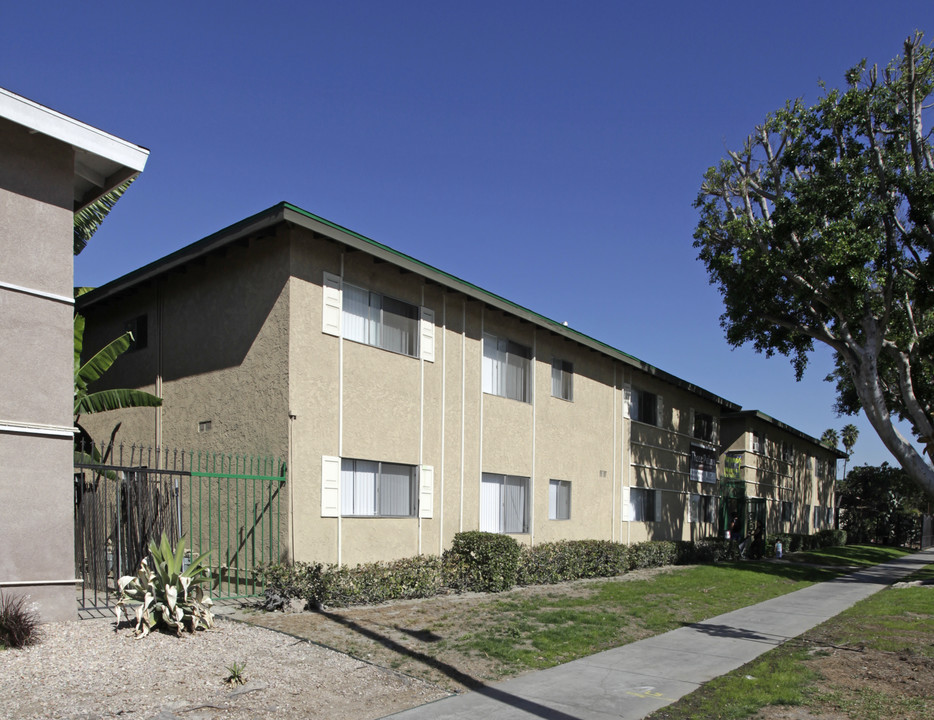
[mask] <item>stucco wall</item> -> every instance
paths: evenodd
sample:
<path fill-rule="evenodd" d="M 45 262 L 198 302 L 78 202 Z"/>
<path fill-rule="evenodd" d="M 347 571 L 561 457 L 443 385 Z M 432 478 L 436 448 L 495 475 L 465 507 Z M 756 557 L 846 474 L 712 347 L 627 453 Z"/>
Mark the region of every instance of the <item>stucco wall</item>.
<path fill-rule="evenodd" d="M 28 424 L 58 428 L 56 437 L 41 430 L 34 433 L 0 432 L 0 542 L 0 578 L 6 594 L 27 594 L 45 621 L 75 618 L 73 512 L 71 436 L 61 434 L 71 427 L 72 306 L 67 302 L 0 287 L 0 425 Z M 0 119 L 0 264 L 0 281 L 69 299 L 72 295 L 72 199 L 74 156 L 70 147 Z"/>

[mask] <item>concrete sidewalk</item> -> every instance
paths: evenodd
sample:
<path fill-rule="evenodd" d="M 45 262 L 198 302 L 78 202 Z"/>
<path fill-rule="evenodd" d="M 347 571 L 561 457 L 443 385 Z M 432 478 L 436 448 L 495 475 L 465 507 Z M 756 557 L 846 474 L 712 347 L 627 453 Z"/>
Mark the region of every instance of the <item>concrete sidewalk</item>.
<path fill-rule="evenodd" d="M 561 665 L 391 715 L 396 720 L 448 719 L 499 720 L 538 718 L 553 720 L 573 720 L 638 719 L 671 703 L 710 680 L 744 665 L 767 651 L 833 617 L 858 602 L 928 564 L 934 563 L 934 550 L 930 549 L 834 580 L 815 585 L 696 624 Z"/>

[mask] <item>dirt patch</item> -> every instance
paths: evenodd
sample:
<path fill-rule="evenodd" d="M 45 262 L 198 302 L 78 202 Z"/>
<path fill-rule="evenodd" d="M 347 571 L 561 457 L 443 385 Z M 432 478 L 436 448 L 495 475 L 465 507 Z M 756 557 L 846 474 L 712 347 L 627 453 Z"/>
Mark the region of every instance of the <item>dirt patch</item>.
<path fill-rule="evenodd" d="M 934 658 L 908 653 L 895 653 L 864 649 L 844 649 L 816 646 L 809 665 L 820 673 L 822 679 L 816 683 L 807 707 L 769 706 L 762 709 L 753 717 L 757 720 L 847 720 L 865 717 L 864 704 L 874 702 L 873 698 L 892 698 L 900 704 L 898 717 L 907 720 L 928 720 L 929 710 L 913 707 L 912 700 L 927 701 L 934 696 Z"/>
<path fill-rule="evenodd" d="M 375 606 L 283 613 L 241 609 L 233 615 L 236 619 L 296 636 L 380 666 L 392 669 L 429 682 L 451 692 L 461 692 L 483 684 L 516 676 L 522 671 L 499 660 L 465 648 L 465 640 L 472 636 L 502 631 L 502 621 L 509 611 L 498 611 L 496 629 L 490 619 L 489 606 L 491 602 L 528 601 L 539 597 L 560 598 L 582 597 L 594 592 L 595 587 L 610 580 L 599 579 L 523 588 L 495 595 L 472 593 L 440 596 L 426 599 L 393 602 Z M 612 579 L 613 582 L 642 580 L 671 570 L 659 568 L 636 571 Z M 627 642 L 644 637 L 646 633 L 635 620 L 627 635 Z"/>

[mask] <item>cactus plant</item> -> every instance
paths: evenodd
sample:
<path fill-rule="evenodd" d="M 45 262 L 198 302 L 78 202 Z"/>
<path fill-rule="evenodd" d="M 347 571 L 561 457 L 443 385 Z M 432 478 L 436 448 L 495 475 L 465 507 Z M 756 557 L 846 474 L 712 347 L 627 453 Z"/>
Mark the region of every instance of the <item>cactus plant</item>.
<path fill-rule="evenodd" d="M 115 609 L 118 624 L 123 614 L 130 620 L 130 613 L 127 606 L 130 601 L 138 602 L 134 609 L 136 622 L 135 633 L 138 638 L 144 637 L 153 629 L 162 629 L 180 634 L 183 629 L 193 633 L 200 628 L 209 629 L 214 626 L 214 616 L 210 609 L 212 603 L 203 586 L 212 582 L 210 570 L 206 565 L 210 552 L 198 556 L 183 570 L 185 538 L 181 538 L 174 552 L 164 532 L 159 543 L 151 542 L 149 546 L 152 563 L 150 568 L 150 558 L 144 558 L 136 575 L 120 577 L 118 587 L 121 594 Z"/>

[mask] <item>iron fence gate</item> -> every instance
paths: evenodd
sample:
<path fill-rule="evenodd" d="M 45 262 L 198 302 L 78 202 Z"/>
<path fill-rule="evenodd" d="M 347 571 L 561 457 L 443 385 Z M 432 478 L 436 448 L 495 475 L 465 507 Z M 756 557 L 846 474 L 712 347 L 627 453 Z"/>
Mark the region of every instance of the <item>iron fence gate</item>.
<path fill-rule="evenodd" d="M 133 445 L 76 451 L 74 468 L 76 577 L 83 579 L 78 595 L 79 610 L 89 611 L 112 607 L 117 598 L 117 581 L 121 576 L 135 574 L 142 559 L 149 555 L 148 544 L 165 533 L 173 545 L 183 539 L 188 559 L 206 553 L 214 582 L 212 596 L 216 599 L 243 597 L 261 594 L 264 587 L 257 571 L 263 563 L 281 560 L 286 546 L 282 515 L 283 489 L 285 481 L 285 464 L 268 457 L 158 450 Z"/>

